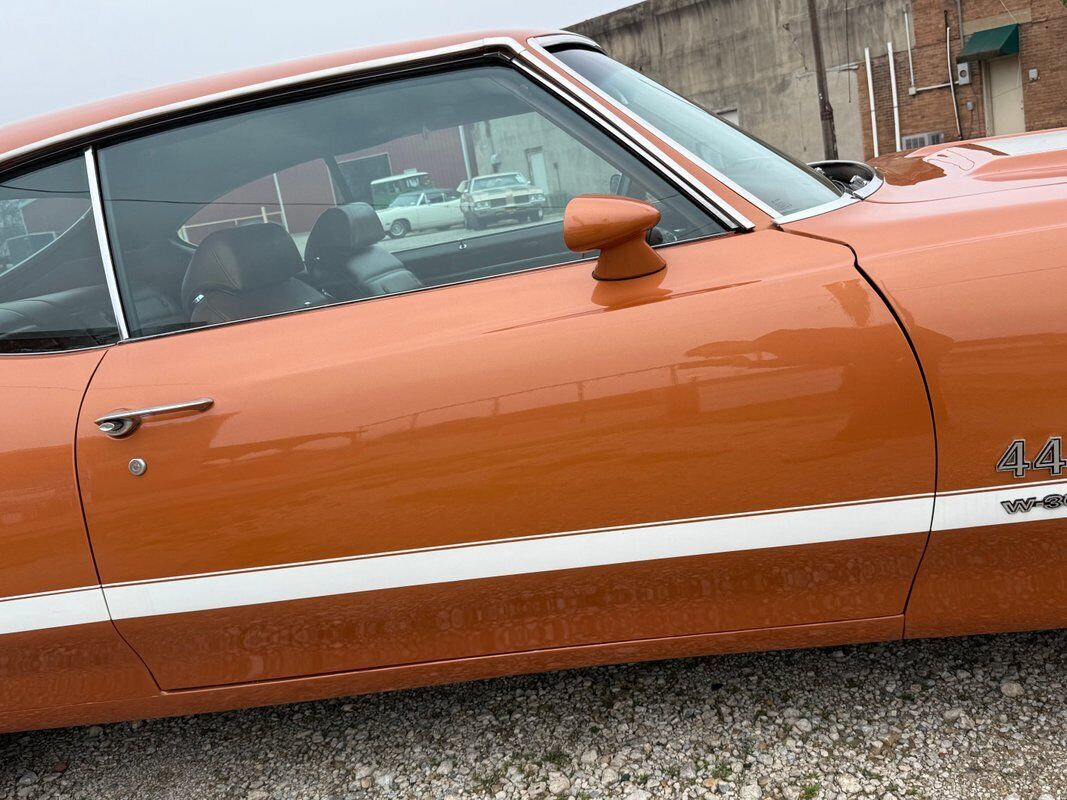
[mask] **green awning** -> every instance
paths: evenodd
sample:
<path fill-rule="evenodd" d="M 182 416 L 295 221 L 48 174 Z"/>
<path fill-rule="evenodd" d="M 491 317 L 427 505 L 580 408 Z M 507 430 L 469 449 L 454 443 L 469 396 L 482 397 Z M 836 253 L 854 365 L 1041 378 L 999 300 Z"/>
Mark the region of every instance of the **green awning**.
<path fill-rule="evenodd" d="M 1008 55 L 1019 53 L 1019 24 L 1012 24 L 999 27 L 978 31 L 967 37 L 964 48 L 957 56 L 957 61 L 986 60 Z"/>

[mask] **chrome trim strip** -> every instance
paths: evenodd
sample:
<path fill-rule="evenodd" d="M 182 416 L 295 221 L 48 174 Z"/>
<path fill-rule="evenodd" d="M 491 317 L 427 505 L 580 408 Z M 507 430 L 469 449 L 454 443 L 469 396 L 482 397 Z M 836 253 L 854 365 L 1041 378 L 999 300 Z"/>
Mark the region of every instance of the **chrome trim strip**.
<path fill-rule="evenodd" d="M 116 343 L 109 343 L 107 344 L 102 344 L 58 350 L 48 350 L 17 352 L 0 353 L 0 360 L 8 358 L 21 358 L 44 357 L 74 353 L 78 353 L 104 349 L 112 346 Z"/>
<path fill-rule="evenodd" d="M 84 152 L 85 161 L 94 220 L 106 283 L 121 341 L 129 340 L 130 336 L 119 292 L 116 273 L 111 254 L 110 244 L 106 226 L 100 185 L 94 148 L 89 146 Z"/>
<path fill-rule="evenodd" d="M 849 194 L 845 194 L 835 200 L 815 206 L 811 208 L 789 214 L 780 216 L 774 219 L 774 223 L 779 226 L 816 216 L 833 211 L 846 206 L 861 202 L 860 198 Z"/>
<path fill-rule="evenodd" d="M 565 33 L 553 34 L 538 37 L 534 40 L 541 48 L 545 48 L 558 45 L 573 44 L 585 46 L 596 50 L 603 53 L 603 48 L 594 40 L 583 35 L 569 32 Z"/>
<path fill-rule="evenodd" d="M 337 66 L 235 88 L 148 109 L 79 128 L 0 154 L 0 168 L 7 161 L 72 141 L 113 131 L 137 123 L 213 104 L 283 88 L 295 87 L 305 84 L 313 84 L 327 79 L 359 74 L 389 67 L 447 56 L 475 52 L 495 46 L 503 46 L 517 54 L 526 50 L 520 43 L 509 37 L 489 37 L 454 45 Z"/>
<path fill-rule="evenodd" d="M 679 143 L 625 107 L 620 105 L 609 95 L 583 76 L 565 64 L 548 51 L 542 42 L 549 37 L 536 37 L 529 40 L 531 48 L 549 59 L 562 71 L 616 109 L 645 128 L 668 145 L 682 154 L 689 160 L 757 208 L 765 213 L 775 222 L 780 222 L 788 216 L 791 222 L 804 217 L 798 215 L 807 214 L 815 209 L 808 209 L 788 215 L 783 215 L 772 207 Z M 824 208 L 827 204 L 823 204 L 816 213 L 824 213 L 832 208 Z"/>

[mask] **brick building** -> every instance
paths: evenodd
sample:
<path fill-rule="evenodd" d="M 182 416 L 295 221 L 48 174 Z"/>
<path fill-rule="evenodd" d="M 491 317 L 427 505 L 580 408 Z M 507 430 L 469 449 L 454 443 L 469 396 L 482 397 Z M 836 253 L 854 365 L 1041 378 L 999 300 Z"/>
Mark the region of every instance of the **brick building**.
<path fill-rule="evenodd" d="M 932 143 L 1067 126 L 1067 8 L 1062 0 L 911 0 L 909 12 L 910 52 L 907 41 L 894 49 L 892 61 L 896 79 L 900 145 L 898 149 L 889 53 L 883 53 L 870 59 L 879 155 Z M 876 156 L 870 113 L 867 80 L 860 80 L 859 85 L 865 158 Z"/>

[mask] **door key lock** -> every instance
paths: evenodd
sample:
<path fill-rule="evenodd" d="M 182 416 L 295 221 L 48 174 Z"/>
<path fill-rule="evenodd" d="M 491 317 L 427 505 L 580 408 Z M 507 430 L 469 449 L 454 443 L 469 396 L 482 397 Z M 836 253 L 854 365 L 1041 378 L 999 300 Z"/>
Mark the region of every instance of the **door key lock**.
<path fill-rule="evenodd" d="M 133 476 L 138 477 L 144 475 L 147 470 L 147 464 L 145 460 L 141 458 L 134 458 L 129 461 L 128 467 L 129 471 Z"/>

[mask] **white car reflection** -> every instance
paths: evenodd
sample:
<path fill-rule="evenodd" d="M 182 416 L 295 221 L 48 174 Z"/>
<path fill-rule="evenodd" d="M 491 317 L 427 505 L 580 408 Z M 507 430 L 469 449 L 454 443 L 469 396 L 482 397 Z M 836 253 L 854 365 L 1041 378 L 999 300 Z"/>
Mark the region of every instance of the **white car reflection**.
<path fill-rule="evenodd" d="M 386 209 L 379 210 L 378 214 L 384 228 L 392 238 L 401 238 L 413 231 L 420 231 L 434 229 L 442 229 L 464 224 L 464 215 L 460 208 L 460 197 L 457 192 L 445 189 L 426 189 L 399 194 Z"/>

